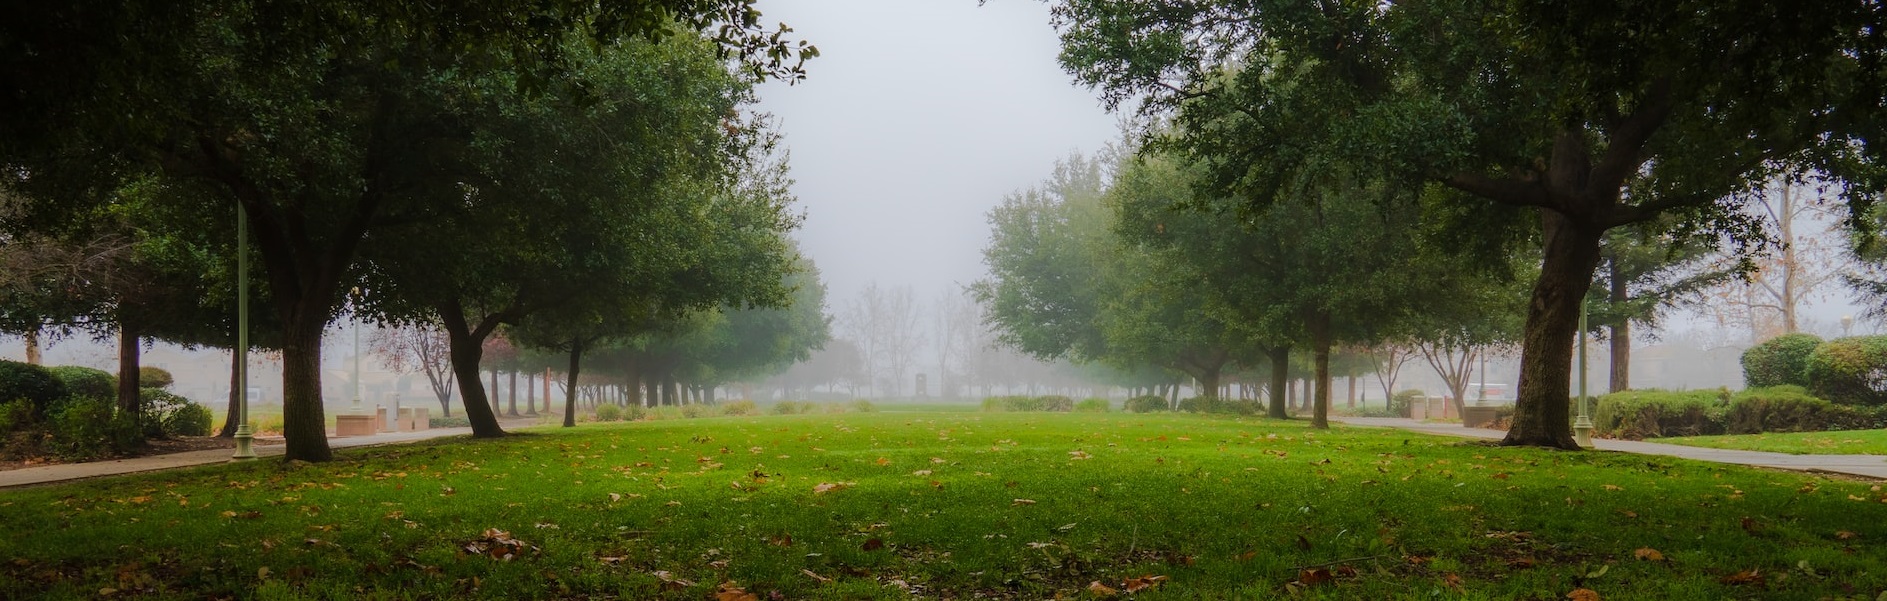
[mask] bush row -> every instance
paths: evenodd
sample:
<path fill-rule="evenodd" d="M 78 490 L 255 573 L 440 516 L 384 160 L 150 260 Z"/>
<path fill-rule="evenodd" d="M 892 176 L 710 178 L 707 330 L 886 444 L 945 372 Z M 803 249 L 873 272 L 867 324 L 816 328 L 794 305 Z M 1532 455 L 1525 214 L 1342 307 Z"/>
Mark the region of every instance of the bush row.
<path fill-rule="evenodd" d="M 116 402 L 116 378 L 105 371 L 77 366 L 45 367 L 10 361 L 0 361 L 0 408 L 0 457 L 25 458 L 48 454 L 75 461 L 128 453 L 140 448 L 146 439 L 179 436 L 204 436 L 210 433 L 213 417 L 209 408 L 163 390 L 173 382 L 169 373 L 154 367 L 141 372 L 140 406 L 141 422 L 130 412 L 120 410 Z"/>
<path fill-rule="evenodd" d="M 1178 410 L 1185 412 L 1211 414 L 1250 415 L 1259 415 L 1265 412 L 1265 406 L 1256 400 L 1246 400 L 1228 399 L 1216 397 L 1194 397 L 1182 400 L 1179 404 Z"/>
<path fill-rule="evenodd" d="M 736 400 L 717 404 L 696 404 L 647 408 L 637 405 L 602 404 L 595 408 L 589 418 L 594 421 L 626 421 L 697 418 L 723 416 L 746 416 L 761 415 L 761 409 L 752 400 Z M 811 414 L 837 414 L 851 412 L 867 413 L 878 411 L 876 405 L 870 401 L 862 399 L 844 403 L 836 402 L 782 401 L 769 405 L 766 412 L 776 415 Z"/>
<path fill-rule="evenodd" d="M 1001 396 L 985 398 L 982 402 L 982 410 L 986 412 L 1070 412 L 1075 410 L 1076 404 L 1072 398 L 1059 395 L 1047 395 L 1045 396 Z M 1088 411 L 1095 406 L 1090 403 Z"/>
<path fill-rule="evenodd" d="M 1781 385 L 1746 390 L 1732 394 L 1725 390 L 1683 391 L 1644 390 L 1615 393 L 1600 397 L 1594 413 L 1595 432 L 1616 438 L 1633 439 L 1674 436 L 1866 429 L 1887 427 L 1887 407 L 1869 407 L 1838 404 L 1816 397 L 1800 386 Z"/>

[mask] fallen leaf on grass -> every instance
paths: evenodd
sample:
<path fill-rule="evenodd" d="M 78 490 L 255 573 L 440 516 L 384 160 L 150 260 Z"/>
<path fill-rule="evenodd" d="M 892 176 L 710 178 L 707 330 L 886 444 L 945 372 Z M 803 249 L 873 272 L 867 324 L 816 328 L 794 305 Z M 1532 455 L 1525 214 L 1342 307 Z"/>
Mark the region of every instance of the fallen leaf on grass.
<path fill-rule="evenodd" d="M 830 492 L 835 492 L 850 487 L 854 483 L 846 482 L 829 483 L 820 483 L 814 486 L 812 491 L 816 494 L 824 494 Z"/>
<path fill-rule="evenodd" d="M 1072 460 L 1083 460 L 1091 458 L 1090 454 L 1081 450 L 1075 450 L 1068 453 Z"/>
<path fill-rule="evenodd" d="M 677 578 L 671 573 L 665 570 L 658 570 L 650 573 L 661 581 L 661 588 L 665 590 L 680 590 L 695 586 L 694 582 L 685 579 Z"/>
<path fill-rule="evenodd" d="M 1567 598 L 1573 601 L 1600 601 L 1600 595 L 1591 589 L 1579 588 L 1568 593 Z"/>
<path fill-rule="evenodd" d="M 1312 544 L 1306 537 L 1299 533 L 1296 538 L 1296 546 L 1301 550 L 1308 551 L 1312 549 Z"/>
<path fill-rule="evenodd" d="M 1443 584 L 1451 588 L 1458 590 L 1462 590 L 1462 580 L 1458 574 L 1452 573 L 1445 573 L 1443 576 Z"/>
<path fill-rule="evenodd" d="M 758 601 L 758 597 L 754 594 L 743 590 L 733 582 L 729 581 L 719 585 L 715 594 L 715 601 Z"/>
<path fill-rule="evenodd" d="M 917 476 L 928 476 L 932 474 L 932 470 L 917 470 L 912 473 L 912 475 Z"/>
<path fill-rule="evenodd" d="M 468 553 L 489 556 L 492 560 L 505 561 L 510 561 L 527 551 L 535 552 L 540 550 L 535 546 L 514 538 L 507 532 L 493 528 L 489 528 L 483 532 L 482 537 L 464 544 L 461 548 Z"/>
<path fill-rule="evenodd" d="M 808 569 L 802 569 L 801 572 L 805 575 L 822 584 L 832 582 L 831 578 L 821 576 Z"/>
<path fill-rule="evenodd" d="M 1647 547 L 1643 548 L 1639 548 L 1634 551 L 1634 555 L 1637 559 L 1651 561 L 1665 561 L 1665 558 L 1662 553 L 1654 549 Z"/>
<path fill-rule="evenodd" d="M 1157 586 L 1162 582 L 1169 578 L 1163 575 L 1150 575 L 1137 578 L 1129 578 L 1124 583 L 1123 589 L 1129 593 L 1135 593 Z"/>
<path fill-rule="evenodd" d="M 1316 585 L 1333 583 L 1335 578 L 1329 569 L 1321 568 L 1312 568 L 1300 571 L 1296 583 L 1306 586 L 1316 586 Z"/>
<path fill-rule="evenodd" d="M 1622 487 L 1610 484 L 1601 485 L 1603 489 L 1609 491 L 1621 491 L 1624 489 Z"/>
<path fill-rule="evenodd" d="M 888 466 L 891 462 L 888 458 L 884 457 L 879 457 L 874 463 L 879 466 Z"/>
<path fill-rule="evenodd" d="M 860 550 L 867 551 L 872 551 L 884 548 L 885 545 L 881 538 L 870 538 L 863 543 Z"/>
<path fill-rule="evenodd" d="M 1857 533 L 1843 530 L 1835 533 L 1835 537 L 1839 540 L 1850 540 L 1858 537 Z"/>
<path fill-rule="evenodd" d="M 1106 586 L 1098 581 L 1092 581 L 1086 589 L 1093 595 L 1099 597 L 1106 597 L 1118 594 L 1118 589 Z"/>
<path fill-rule="evenodd" d="M 1764 585 L 1766 579 L 1764 575 L 1760 573 L 1758 569 L 1751 569 L 1738 572 L 1720 579 L 1720 583 L 1731 585 L 1751 585 L 1760 586 Z"/>
<path fill-rule="evenodd" d="M 1016 498 L 1018 499 L 1013 499 L 1012 506 L 1035 505 L 1036 501 L 1030 499 L 1026 499 Z"/>

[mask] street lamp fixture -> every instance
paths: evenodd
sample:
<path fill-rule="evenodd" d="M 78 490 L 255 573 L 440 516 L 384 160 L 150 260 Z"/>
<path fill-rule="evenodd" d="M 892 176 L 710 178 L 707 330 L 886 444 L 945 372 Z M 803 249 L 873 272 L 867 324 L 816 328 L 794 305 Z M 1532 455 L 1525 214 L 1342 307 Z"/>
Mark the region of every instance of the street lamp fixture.
<path fill-rule="evenodd" d="M 1840 318 L 1840 322 L 1842 329 L 1842 337 L 1848 337 L 1850 329 L 1853 323 L 1853 319 L 1852 315 L 1844 315 Z"/>

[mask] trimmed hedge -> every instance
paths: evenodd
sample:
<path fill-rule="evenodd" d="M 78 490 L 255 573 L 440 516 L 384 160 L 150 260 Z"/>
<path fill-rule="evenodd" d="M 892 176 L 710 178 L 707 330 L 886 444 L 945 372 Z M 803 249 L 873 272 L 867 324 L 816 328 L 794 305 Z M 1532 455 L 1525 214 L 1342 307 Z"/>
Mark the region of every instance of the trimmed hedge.
<path fill-rule="evenodd" d="M 1868 336 L 1836 339 L 1822 343 L 1808 357 L 1805 370 L 1809 390 L 1816 396 L 1838 404 L 1872 406 L 1887 404 L 1887 336 Z"/>
<path fill-rule="evenodd" d="M 150 366 L 142 366 L 139 371 L 139 388 L 148 388 L 167 389 L 174 384 L 174 376 L 169 372 L 161 368 Z"/>
<path fill-rule="evenodd" d="M 1217 414 L 1252 415 L 1261 413 L 1265 410 L 1255 401 L 1245 401 L 1215 397 L 1193 397 L 1182 400 L 1179 404 L 1178 410 L 1183 412 Z"/>
<path fill-rule="evenodd" d="M 1729 393 L 1723 390 L 1677 391 L 1651 390 L 1634 390 L 1600 396 L 1594 414 L 1594 427 L 1597 432 L 1617 438 L 1634 440 L 1654 437 L 1723 434 L 1726 430 Z"/>
<path fill-rule="evenodd" d="M 1124 405 L 1124 411 L 1135 413 L 1159 412 L 1169 410 L 1167 398 L 1157 395 L 1143 395 L 1128 399 Z"/>
<path fill-rule="evenodd" d="M 1072 398 L 1058 395 L 1036 396 L 1008 396 L 986 397 L 981 404 L 982 412 L 1036 412 L 1040 411 L 1061 412 L 1069 412 L 1074 410 L 1076 404 Z"/>
<path fill-rule="evenodd" d="M 1761 388 L 1785 385 L 1808 386 L 1806 368 L 1809 357 L 1823 341 L 1820 337 L 1803 333 L 1794 333 L 1776 337 L 1750 348 L 1742 354 L 1740 362 L 1744 372 L 1745 383 L 1748 388 Z"/>
<path fill-rule="evenodd" d="M 604 403 L 595 407 L 594 414 L 596 420 L 601 422 L 620 421 L 623 417 L 623 410 L 622 406 L 610 403 Z"/>
<path fill-rule="evenodd" d="M 52 408 L 69 394 L 66 386 L 47 369 L 40 366 L 19 362 L 0 360 L 0 403 L 23 398 L 32 403 L 35 418 L 44 419 L 52 416 Z"/>
<path fill-rule="evenodd" d="M 1105 413 L 1111 411 L 1111 401 L 1105 398 L 1092 397 L 1081 400 L 1077 403 L 1074 409 L 1075 412 L 1088 413 Z"/>
<path fill-rule="evenodd" d="M 103 398 L 113 398 L 116 394 L 116 376 L 103 370 L 81 366 L 57 366 L 47 369 L 51 374 L 65 384 L 68 395 L 78 397 Z"/>
<path fill-rule="evenodd" d="M 1735 395 L 1727 413 L 1727 431 L 1732 434 L 1749 434 L 1771 432 L 1801 432 L 1887 428 L 1887 408 L 1867 408 L 1835 404 L 1813 396 L 1800 386 L 1777 386 L 1766 388 L 1745 390 Z"/>
<path fill-rule="evenodd" d="M 192 402 L 180 407 L 163 417 L 161 422 L 163 430 L 171 436 L 208 436 L 213 426 L 213 416 L 211 410 L 206 406 Z"/>

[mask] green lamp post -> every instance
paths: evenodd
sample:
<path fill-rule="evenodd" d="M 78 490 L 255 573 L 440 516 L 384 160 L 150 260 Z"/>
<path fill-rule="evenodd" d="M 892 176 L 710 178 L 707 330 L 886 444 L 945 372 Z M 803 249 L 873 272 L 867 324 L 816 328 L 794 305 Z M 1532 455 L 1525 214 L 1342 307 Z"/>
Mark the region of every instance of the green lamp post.
<path fill-rule="evenodd" d="M 235 434 L 236 448 L 231 460 L 251 460 L 257 458 L 253 448 L 253 434 L 248 408 L 247 352 L 249 348 L 248 334 L 249 330 L 248 304 L 247 229 L 246 210 L 238 203 L 237 234 L 237 272 L 238 314 L 237 339 L 234 351 L 237 372 L 238 426 Z"/>
<path fill-rule="evenodd" d="M 1587 307 L 1582 303 L 1579 324 L 1579 350 L 1578 354 L 1579 374 L 1578 396 L 1579 394 L 1578 414 L 1573 426 L 1575 441 L 1580 447 L 1592 448 L 1591 432 L 1594 428 L 1588 412 L 1587 379 L 1588 374 L 1587 353 Z"/>

